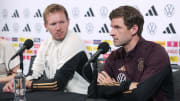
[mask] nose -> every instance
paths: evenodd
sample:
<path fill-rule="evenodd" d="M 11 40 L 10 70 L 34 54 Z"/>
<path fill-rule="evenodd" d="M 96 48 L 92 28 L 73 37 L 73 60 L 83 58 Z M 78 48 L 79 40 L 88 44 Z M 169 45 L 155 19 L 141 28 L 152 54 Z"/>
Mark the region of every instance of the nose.
<path fill-rule="evenodd" d="M 56 29 L 56 30 L 60 30 L 61 29 L 61 25 L 58 23 L 57 22 Z"/>
<path fill-rule="evenodd" d="M 110 32 L 110 35 L 113 36 L 114 36 L 114 32 L 113 27 Z"/>

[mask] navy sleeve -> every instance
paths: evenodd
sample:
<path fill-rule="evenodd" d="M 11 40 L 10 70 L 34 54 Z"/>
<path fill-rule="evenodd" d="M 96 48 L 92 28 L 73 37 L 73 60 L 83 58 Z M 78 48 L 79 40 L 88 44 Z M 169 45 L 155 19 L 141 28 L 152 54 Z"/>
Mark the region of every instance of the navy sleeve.
<path fill-rule="evenodd" d="M 82 69 L 84 65 L 88 59 L 85 53 L 85 52 L 81 51 L 83 52 L 80 52 L 73 57 L 63 65 L 64 66 L 60 68 L 60 69 L 56 71 L 55 77 L 54 79 L 44 80 L 33 80 L 32 86 L 32 90 L 58 90 L 56 89 L 64 90 L 64 89 L 66 86 L 68 82 L 68 81 L 72 79 L 75 71 L 76 71 L 83 77 L 84 75 L 82 75 Z M 83 71 L 88 74 L 84 74 L 86 75 L 88 79 L 88 80 L 86 81 L 91 80 L 92 74 L 91 68 L 90 67 L 86 67 L 86 71 Z"/>

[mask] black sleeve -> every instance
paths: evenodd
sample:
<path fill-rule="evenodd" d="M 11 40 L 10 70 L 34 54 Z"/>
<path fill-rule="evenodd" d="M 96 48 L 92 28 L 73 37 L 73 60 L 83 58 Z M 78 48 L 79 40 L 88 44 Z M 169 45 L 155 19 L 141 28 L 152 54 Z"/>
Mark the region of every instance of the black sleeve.
<path fill-rule="evenodd" d="M 56 89 L 64 90 L 64 89 L 66 86 L 68 82 L 68 81 L 72 79 L 75 71 L 76 71 L 82 76 L 83 76 L 82 73 L 82 69 L 84 65 L 88 59 L 84 51 L 81 51 L 64 64 L 60 69 L 56 71 L 55 77 L 54 79 L 44 80 L 33 80 L 32 87 L 33 90 L 38 90 L 43 89 L 41 90 L 48 89 L 46 90 L 53 89 L 53 90 Z M 91 74 L 92 76 L 91 69 L 92 68 L 88 67 L 85 72 L 89 74 L 85 75 L 88 76 L 88 79 L 91 79 Z"/>
<path fill-rule="evenodd" d="M 133 90 L 131 94 L 128 95 L 126 99 L 133 99 L 133 101 L 146 101 L 152 97 L 158 90 L 162 90 L 167 97 L 168 97 L 168 101 L 169 100 L 174 98 L 174 96 L 173 79 L 171 70 L 170 66 L 166 66 L 168 67 L 163 68 L 163 70 L 157 73 L 151 77 L 147 79 L 143 82 L 139 84 L 137 88 Z"/>
<path fill-rule="evenodd" d="M 97 97 L 99 98 L 103 98 L 101 97 L 106 98 L 111 98 L 118 95 L 119 94 L 123 92 L 128 90 L 129 88 L 129 84 L 130 86 L 131 81 L 125 81 L 121 83 L 120 86 L 107 86 L 97 85 Z"/>
<path fill-rule="evenodd" d="M 159 90 L 163 90 L 167 96 L 169 101 L 174 98 L 174 94 L 172 73 L 169 67 L 166 67 L 161 71 L 157 73 L 151 77 L 147 79 L 143 82 L 138 85 L 137 88 L 131 91 L 125 93 L 124 91 L 128 90 L 131 82 L 129 81 L 124 82 L 119 86 L 97 86 L 98 99 L 99 98 L 107 98 L 112 100 L 113 101 L 120 101 L 118 100 L 127 101 L 149 101 L 155 93 L 156 92 Z"/>

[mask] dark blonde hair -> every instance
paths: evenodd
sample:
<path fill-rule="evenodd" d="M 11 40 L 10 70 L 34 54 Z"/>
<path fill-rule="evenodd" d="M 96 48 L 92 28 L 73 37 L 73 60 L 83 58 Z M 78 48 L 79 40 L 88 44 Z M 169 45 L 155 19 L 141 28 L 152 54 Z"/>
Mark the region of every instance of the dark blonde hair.
<path fill-rule="evenodd" d="M 48 6 L 45 10 L 43 14 L 44 23 L 45 23 L 46 25 L 47 21 L 46 17 L 51 13 L 55 12 L 60 11 L 64 12 L 65 15 L 67 20 L 69 20 L 69 17 L 67 11 L 64 7 L 65 6 L 63 6 L 59 4 L 52 4 L 48 5 Z"/>

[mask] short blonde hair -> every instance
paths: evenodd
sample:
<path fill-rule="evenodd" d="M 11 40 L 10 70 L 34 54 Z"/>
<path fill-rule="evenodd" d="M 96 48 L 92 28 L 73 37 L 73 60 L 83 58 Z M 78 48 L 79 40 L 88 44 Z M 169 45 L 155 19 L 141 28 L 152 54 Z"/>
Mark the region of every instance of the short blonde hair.
<path fill-rule="evenodd" d="M 69 17 L 67 11 L 64 6 L 63 6 L 59 4 L 52 4 L 48 5 L 43 14 L 44 23 L 45 23 L 46 25 L 47 21 L 46 17 L 51 13 L 55 12 L 60 11 L 64 12 L 65 15 L 67 20 L 69 20 Z"/>

